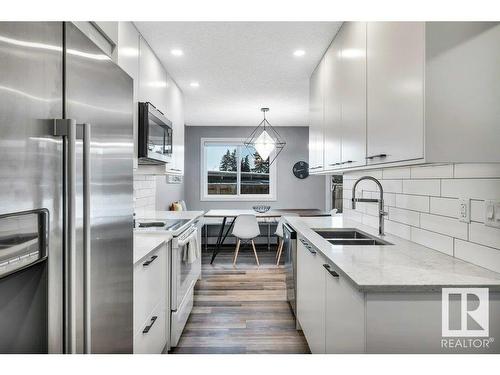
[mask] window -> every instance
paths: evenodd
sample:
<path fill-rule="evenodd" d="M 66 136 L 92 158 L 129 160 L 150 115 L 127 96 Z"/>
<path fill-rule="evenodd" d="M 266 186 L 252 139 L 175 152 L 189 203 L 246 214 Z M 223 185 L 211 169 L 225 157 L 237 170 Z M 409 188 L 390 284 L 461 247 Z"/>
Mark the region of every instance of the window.
<path fill-rule="evenodd" d="M 202 185 L 201 200 L 248 200 L 252 201 L 275 200 L 275 185 L 276 161 L 269 167 L 269 161 L 263 161 L 255 150 L 247 148 L 243 143 L 243 139 L 202 139 L 201 146 L 202 161 L 201 176 Z"/>

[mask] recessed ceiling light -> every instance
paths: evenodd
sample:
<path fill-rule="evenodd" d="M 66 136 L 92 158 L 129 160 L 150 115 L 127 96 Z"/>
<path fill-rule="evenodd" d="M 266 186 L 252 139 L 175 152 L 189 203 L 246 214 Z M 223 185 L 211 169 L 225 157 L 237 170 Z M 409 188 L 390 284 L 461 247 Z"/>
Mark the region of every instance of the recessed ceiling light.
<path fill-rule="evenodd" d="M 299 50 L 295 50 L 293 54 L 294 54 L 294 56 L 300 57 L 305 55 L 305 51 L 300 49 Z"/>
<path fill-rule="evenodd" d="M 177 56 L 181 56 L 183 55 L 183 51 L 179 49 L 172 49 L 171 52 L 172 55 Z"/>
<path fill-rule="evenodd" d="M 195 87 L 195 88 L 199 87 L 199 83 L 197 82 L 191 82 L 190 85 L 191 87 Z"/>

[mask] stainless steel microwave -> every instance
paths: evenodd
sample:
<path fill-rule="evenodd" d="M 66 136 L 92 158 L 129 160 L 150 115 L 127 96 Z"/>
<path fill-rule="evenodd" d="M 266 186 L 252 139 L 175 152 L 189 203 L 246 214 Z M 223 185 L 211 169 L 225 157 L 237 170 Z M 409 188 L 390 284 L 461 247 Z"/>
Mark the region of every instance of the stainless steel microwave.
<path fill-rule="evenodd" d="M 171 161 L 172 153 L 172 123 L 164 116 L 165 115 L 149 102 L 139 102 L 139 120 L 138 160 L 140 164 L 164 164 Z"/>

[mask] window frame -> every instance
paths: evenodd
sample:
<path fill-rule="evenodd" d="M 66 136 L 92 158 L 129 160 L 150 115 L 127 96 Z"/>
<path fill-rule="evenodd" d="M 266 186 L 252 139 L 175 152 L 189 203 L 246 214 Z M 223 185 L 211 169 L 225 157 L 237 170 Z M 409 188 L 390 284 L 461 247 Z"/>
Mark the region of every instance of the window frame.
<path fill-rule="evenodd" d="M 201 138 L 200 147 L 200 183 L 200 201 L 244 201 L 248 202 L 275 201 L 277 200 L 276 188 L 277 178 L 277 159 L 270 165 L 269 176 L 269 194 L 240 194 L 241 182 L 241 147 L 245 147 L 244 143 L 245 139 L 243 138 Z M 232 145 L 237 146 L 237 190 L 237 194 L 233 195 L 208 195 L 208 173 L 206 164 L 207 158 L 207 151 L 206 144 L 218 144 L 231 146 Z M 271 161 L 275 152 L 273 152 L 270 157 Z"/>

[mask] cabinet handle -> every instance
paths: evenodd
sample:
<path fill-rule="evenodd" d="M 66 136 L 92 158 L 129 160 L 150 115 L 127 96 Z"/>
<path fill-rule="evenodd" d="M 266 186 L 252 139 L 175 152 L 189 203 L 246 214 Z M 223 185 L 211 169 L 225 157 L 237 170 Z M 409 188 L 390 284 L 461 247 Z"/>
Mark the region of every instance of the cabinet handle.
<path fill-rule="evenodd" d="M 318 169 L 323 167 L 321 164 L 320 166 L 310 167 L 309 170 L 311 170 Z"/>
<path fill-rule="evenodd" d="M 151 319 L 151 321 L 149 325 L 145 327 L 142 333 L 144 334 L 148 333 L 154 324 L 158 317 L 157 316 L 153 316 Z"/>
<path fill-rule="evenodd" d="M 309 246 L 306 246 L 306 247 L 309 251 L 310 253 L 315 255 L 316 254 L 316 250 L 315 250 Z"/>
<path fill-rule="evenodd" d="M 371 160 L 375 158 L 383 158 L 387 157 L 387 154 L 378 154 L 376 155 L 367 156 L 366 158 L 367 160 Z"/>
<path fill-rule="evenodd" d="M 311 246 L 309 243 L 302 239 L 300 239 L 300 240 L 310 253 L 315 254 L 316 254 L 316 252 Z"/>
<path fill-rule="evenodd" d="M 158 258 L 158 256 L 156 255 L 154 256 L 153 256 L 147 261 L 143 263 L 144 268 L 145 267 L 149 266 L 152 262 Z"/>
<path fill-rule="evenodd" d="M 351 160 L 348 160 L 348 161 L 333 163 L 329 164 L 329 166 L 335 166 L 347 164 L 355 162 Z"/>
<path fill-rule="evenodd" d="M 323 264 L 323 267 L 335 278 L 339 278 L 339 274 L 333 270 L 331 269 L 330 265 L 326 264 Z"/>

